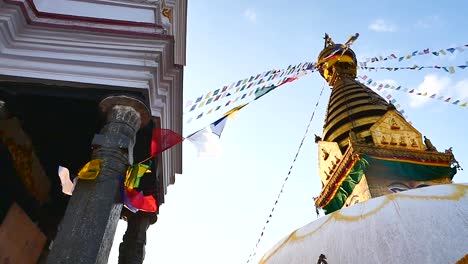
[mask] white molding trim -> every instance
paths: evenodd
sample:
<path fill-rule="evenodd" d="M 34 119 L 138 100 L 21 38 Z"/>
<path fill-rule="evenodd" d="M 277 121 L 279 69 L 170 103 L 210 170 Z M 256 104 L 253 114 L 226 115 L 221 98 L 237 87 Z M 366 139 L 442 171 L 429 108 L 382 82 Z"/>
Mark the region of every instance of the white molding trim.
<path fill-rule="evenodd" d="M 55 83 L 85 89 L 102 85 L 120 87 L 124 90 L 140 90 L 148 95 L 152 115 L 161 119 L 161 126 L 182 134 L 182 107 L 183 67 L 175 64 L 174 37 L 156 33 L 159 28 L 151 28 L 145 25 L 118 23 L 107 28 L 102 26 L 110 21 L 100 21 L 88 22 L 79 19 L 67 21 L 61 18 L 38 16 L 25 0 L 0 0 L 0 80 L 15 80 L 28 82 Z M 181 173 L 182 163 L 182 147 L 178 146 L 163 154 L 165 193 L 168 185 L 173 183 L 174 173 Z"/>

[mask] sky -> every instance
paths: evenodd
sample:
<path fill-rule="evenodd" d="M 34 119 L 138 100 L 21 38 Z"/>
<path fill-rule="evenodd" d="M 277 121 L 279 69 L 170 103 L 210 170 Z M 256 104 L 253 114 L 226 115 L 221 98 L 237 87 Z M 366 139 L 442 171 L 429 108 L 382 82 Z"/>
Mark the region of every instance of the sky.
<path fill-rule="evenodd" d="M 330 90 L 318 73 L 312 73 L 271 92 L 242 109 L 234 120 L 229 120 L 219 141 L 221 153 L 217 157 L 199 158 L 193 145 L 187 139 L 183 144 L 183 174 L 176 176 L 176 184 L 169 187 L 165 203 L 161 206 L 158 222 L 149 228 L 145 263 L 225 263 L 245 263 L 254 248 L 286 177 L 315 106 L 321 89 L 325 87 L 307 137 L 256 251 L 255 263 L 277 242 L 298 228 L 317 219 L 313 199 L 320 194 L 321 185 L 318 174 L 318 151 L 313 134 L 322 135 L 324 116 Z M 379 1 L 377 6 L 374 1 L 250 1 L 244 0 L 232 1 L 206 0 L 189 2 L 187 30 L 187 64 L 184 71 L 184 102 L 233 82 L 274 68 L 281 69 L 296 63 L 315 61 L 323 46 L 323 38 L 325 31 L 338 43 L 345 42 L 351 34 L 360 33 L 360 37 L 352 46 L 359 61 L 375 56 L 404 55 L 427 48 L 437 50 L 468 44 L 467 33 L 468 24 L 463 10 L 468 10 L 468 1 Z M 441 151 L 451 147 L 462 167 L 468 167 L 467 118 L 468 109 L 436 100 L 391 90 L 392 95 L 405 111 L 408 120 Z M 366 75 L 374 80 L 460 99 L 468 99 L 468 70 L 456 69 L 454 74 L 434 69 L 389 71 L 385 70 L 373 71 L 359 70 L 357 75 Z M 430 66 L 435 65 L 443 66 L 464 65 L 468 60 L 468 49 L 445 56 L 420 56 L 400 62 L 396 60 L 374 65 L 393 67 L 420 65 Z M 125 222 L 120 221 L 109 263 L 116 263 L 118 244 L 125 229 Z M 208 119 L 204 123 L 184 124 L 184 137 L 216 120 Z M 454 182 L 468 182 L 466 170 L 457 172 Z"/>

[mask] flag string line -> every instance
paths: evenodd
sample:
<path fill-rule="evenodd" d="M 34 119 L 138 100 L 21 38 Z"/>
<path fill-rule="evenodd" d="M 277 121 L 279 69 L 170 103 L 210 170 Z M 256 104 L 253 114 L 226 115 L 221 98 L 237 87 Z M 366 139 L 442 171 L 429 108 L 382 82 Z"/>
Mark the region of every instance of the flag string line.
<path fill-rule="evenodd" d="M 304 142 L 308 135 L 311 124 L 313 120 L 322 95 L 325 87 L 325 83 L 324 83 L 313 111 L 310 118 L 306 129 L 303 137 L 298 148 L 294 158 L 292 162 L 288 172 L 287 175 L 283 181 L 283 183 L 269 215 L 265 223 L 258 239 L 256 243 L 255 247 L 250 254 L 246 262 L 246 263 L 250 263 L 250 262 L 255 255 L 256 257 L 256 251 L 266 229 L 266 226 L 270 223 L 270 219 L 272 218 L 274 211 L 284 190 L 285 185 L 288 180 L 291 173 L 294 165 L 299 155 Z"/>
<path fill-rule="evenodd" d="M 468 67 L 468 63 L 467 61 L 466 65 L 462 65 L 444 66 L 432 65 L 434 66 L 422 66 L 416 65 L 412 66 L 396 67 L 383 67 L 385 66 L 377 67 L 360 67 L 360 69 L 372 71 L 370 70 L 386 70 L 390 71 L 407 70 L 417 70 L 419 71 L 423 69 L 434 69 L 443 70 L 452 74 L 455 73 L 455 68 L 464 69 Z"/>
<path fill-rule="evenodd" d="M 431 52 L 429 48 L 424 49 L 421 51 L 417 50 L 411 53 L 404 56 L 398 56 L 394 54 L 393 53 L 385 57 L 381 56 L 377 56 L 365 58 L 364 61 L 359 62 L 360 66 L 364 66 L 368 63 L 373 63 L 381 61 L 396 60 L 397 58 L 399 63 L 400 62 L 404 60 L 408 60 L 416 56 L 426 55 L 430 55 L 437 56 L 442 55 L 453 54 L 455 51 L 462 52 L 468 47 L 468 44 L 467 44 L 452 48 L 448 48 L 437 50 L 432 51 Z"/>
<path fill-rule="evenodd" d="M 462 99 L 455 98 L 448 96 L 435 93 L 430 93 L 426 91 L 419 91 L 416 89 L 403 88 L 402 86 L 398 86 L 375 82 L 369 77 L 366 75 L 364 76 L 359 76 L 360 79 L 368 85 L 375 87 L 377 86 L 377 88 L 373 88 L 379 91 L 383 89 L 390 90 L 394 90 L 405 93 L 412 94 L 444 102 L 445 103 L 450 103 L 454 105 L 457 105 L 461 107 L 468 107 L 468 102 L 466 98 Z M 386 98 L 389 99 L 391 98 Z"/>

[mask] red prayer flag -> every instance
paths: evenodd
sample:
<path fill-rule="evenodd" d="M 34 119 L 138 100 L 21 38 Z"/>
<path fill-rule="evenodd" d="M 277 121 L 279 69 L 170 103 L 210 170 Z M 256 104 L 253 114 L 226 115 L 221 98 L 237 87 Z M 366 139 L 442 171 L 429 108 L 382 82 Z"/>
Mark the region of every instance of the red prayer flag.
<path fill-rule="evenodd" d="M 153 157 L 174 146 L 182 142 L 183 141 L 183 137 L 169 129 L 165 129 L 157 128 L 153 130 L 151 144 L 151 156 Z"/>
<path fill-rule="evenodd" d="M 128 202 L 135 208 L 142 211 L 151 212 L 156 212 L 157 210 L 157 204 L 156 200 L 152 195 L 144 196 L 142 192 L 140 192 L 135 189 L 129 190 L 125 187 L 125 194 L 127 201 Z"/>

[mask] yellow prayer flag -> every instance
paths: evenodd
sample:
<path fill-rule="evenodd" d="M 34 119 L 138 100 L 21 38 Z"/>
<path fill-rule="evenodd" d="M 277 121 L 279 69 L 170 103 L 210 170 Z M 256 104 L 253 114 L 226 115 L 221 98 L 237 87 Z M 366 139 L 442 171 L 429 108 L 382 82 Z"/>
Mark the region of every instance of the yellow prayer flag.
<path fill-rule="evenodd" d="M 232 109 L 223 115 L 226 116 L 230 119 L 235 119 L 236 116 L 239 110 L 246 106 L 248 104 L 245 104 L 238 106 Z"/>
<path fill-rule="evenodd" d="M 198 109 L 199 108 L 200 108 L 204 106 L 206 102 L 207 101 L 202 101 L 199 105 Z"/>
<path fill-rule="evenodd" d="M 449 67 L 449 71 L 451 74 L 455 73 L 455 70 L 453 66 L 451 66 Z"/>
<path fill-rule="evenodd" d="M 209 92 L 205 97 L 205 99 L 209 99 L 207 98 L 211 97 L 211 93 L 213 92 Z"/>
<path fill-rule="evenodd" d="M 213 110 L 213 108 L 211 109 L 207 112 L 207 114 L 211 114 Z"/>
<path fill-rule="evenodd" d="M 151 171 L 148 165 L 142 164 L 136 164 L 128 167 L 126 174 L 124 185 L 124 186 L 130 190 L 139 187 L 140 178 L 146 173 L 150 173 Z"/>
<path fill-rule="evenodd" d="M 92 180 L 96 179 L 100 172 L 100 167 L 103 162 L 104 161 L 100 159 L 96 159 L 90 161 L 82 167 L 83 168 L 79 171 L 78 176 L 79 179 L 88 180 Z"/>
<path fill-rule="evenodd" d="M 463 107 L 466 107 L 468 103 L 466 102 L 465 102 L 459 106 Z"/>

